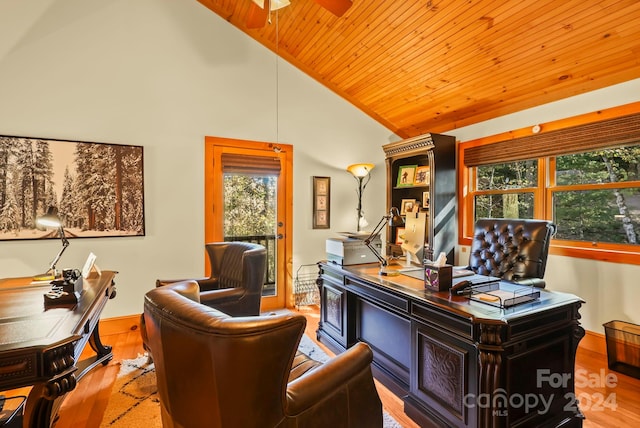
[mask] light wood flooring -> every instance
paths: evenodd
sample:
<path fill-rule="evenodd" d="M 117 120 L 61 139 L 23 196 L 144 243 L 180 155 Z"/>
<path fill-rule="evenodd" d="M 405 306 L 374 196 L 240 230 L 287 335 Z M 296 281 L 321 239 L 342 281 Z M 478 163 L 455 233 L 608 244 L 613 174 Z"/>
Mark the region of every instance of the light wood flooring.
<path fill-rule="evenodd" d="M 576 378 L 580 384 L 576 388 L 576 395 L 580 400 L 580 406 L 586 417 L 584 428 L 612 427 L 623 428 L 640 427 L 640 380 L 608 370 L 604 350 L 598 340 L 586 337 L 581 343 L 577 356 L 576 371 L 582 375 Z M 119 370 L 118 361 L 134 358 L 143 352 L 138 323 L 138 316 L 104 320 L 100 325 L 102 342 L 113 346 L 114 358 L 108 365 L 96 369 L 88 374 L 67 397 L 59 413 L 55 428 L 99 427 L 105 409 L 111 392 L 111 388 Z M 377 382 L 379 394 L 385 408 L 403 427 L 410 428 L 418 427 L 403 413 L 403 401 Z M 307 335 L 315 340 L 315 333 L 319 318 L 318 308 L 305 307 L 300 310 L 308 318 Z M 600 385 L 601 373 L 615 375 L 615 386 Z M 27 393 L 27 388 L 3 393 L 8 396 Z M 319 345 L 329 354 L 333 354 L 320 343 Z"/>

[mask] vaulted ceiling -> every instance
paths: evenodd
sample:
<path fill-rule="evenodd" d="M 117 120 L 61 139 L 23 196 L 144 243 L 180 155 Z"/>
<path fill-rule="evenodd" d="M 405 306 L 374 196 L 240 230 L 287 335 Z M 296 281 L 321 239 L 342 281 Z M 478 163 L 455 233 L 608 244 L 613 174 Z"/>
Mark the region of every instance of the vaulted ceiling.
<path fill-rule="evenodd" d="M 406 138 L 430 132 L 446 131 L 640 77 L 640 0 L 356 0 L 342 17 L 336 17 L 312 0 L 291 0 L 291 5 L 271 13 L 271 23 L 257 29 L 248 29 L 246 25 L 251 0 L 197 0 L 204 5 L 333 91 L 400 136 Z"/>

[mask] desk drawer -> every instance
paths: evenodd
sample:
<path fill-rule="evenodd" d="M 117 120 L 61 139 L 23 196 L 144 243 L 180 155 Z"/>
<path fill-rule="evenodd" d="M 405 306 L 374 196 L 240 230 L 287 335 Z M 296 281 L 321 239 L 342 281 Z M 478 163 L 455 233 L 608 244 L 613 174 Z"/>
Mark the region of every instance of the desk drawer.
<path fill-rule="evenodd" d="M 362 297 L 370 298 L 387 306 L 392 307 L 405 313 L 409 310 L 409 301 L 407 298 L 403 298 L 396 295 L 373 287 L 346 276 L 345 280 L 348 290 Z"/>
<path fill-rule="evenodd" d="M 467 340 L 475 341 L 474 326 L 472 320 L 456 316 L 451 313 L 436 310 L 419 304 L 413 303 L 411 307 L 411 317 L 425 324 L 435 326 L 439 329 L 444 330 L 459 336 Z"/>
<path fill-rule="evenodd" d="M 0 359 L 0 388 L 8 387 L 15 388 L 16 380 L 19 380 L 22 385 L 29 385 L 31 380 L 36 379 L 38 375 L 37 370 L 37 362 L 36 355 L 32 353 L 27 354 L 18 354 L 5 356 Z"/>

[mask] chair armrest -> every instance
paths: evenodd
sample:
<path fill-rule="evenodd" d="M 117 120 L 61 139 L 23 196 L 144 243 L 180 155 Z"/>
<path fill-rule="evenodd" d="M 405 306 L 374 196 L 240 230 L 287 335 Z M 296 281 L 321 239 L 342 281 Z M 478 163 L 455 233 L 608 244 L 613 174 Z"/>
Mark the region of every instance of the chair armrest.
<path fill-rule="evenodd" d="M 528 286 L 533 286 L 539 288 L 545 288 L 546 284 L 545 280 L 544 279 L 536 278 L 521 278 L 519 279 L 513 279 L 508 282 L 511 282 L 519 285 Z"/>
<path fill-rule="evenodd" d="M 200 294 L 200 299 L 201 303 L 211 306 L 213 304 L 220 304 L 233 301 L 234 302 L 238 300 L 245 292 L 245 290 L 241 288 L 225 288 L 217 290 L 201 291 Z"/>
<path fill-rule="evenodd" d="M 209 278 L 205 278 L 199 279 L 197 281 L 200 287 L 201 292 L 220 289 L 220 287 L 219 282 L 217 277 L 213 277 Z"/>
<path fill-rule="evenodd" d="M 209 290 L 218 289 L 218 283 L 217 278 L 190 278 L 186 279 L 156 279 L 156 287 L 166 286 L 166 285 L 178 282 L 182 282 L 186 281 L 191 280 L 198 282 L 201 290 Z"/>
<path fill-rule="evenodd" d="M 287 387 L 287 405 L 286 412 L 291 415 L 296 415 L 315 405 L 345 386 L 365 370 L 370 371 L 370 366 L 373 358 L 373 354 L 369 346 L 364 343 L 360 342 L 347 350 L 289 383 Z M 374 378 L 370 375 L 372 383 Z"/>

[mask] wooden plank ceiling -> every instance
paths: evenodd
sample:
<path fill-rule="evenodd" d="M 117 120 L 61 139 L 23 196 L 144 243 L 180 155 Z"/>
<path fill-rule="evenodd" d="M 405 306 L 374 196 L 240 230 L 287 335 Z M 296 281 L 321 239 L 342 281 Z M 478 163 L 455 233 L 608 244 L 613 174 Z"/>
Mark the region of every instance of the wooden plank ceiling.
<path fill-rule="evenodd" d="M 640 77 L 640 0 L 355 0 L 343 17 L 337 18 L 312 0 L 291 0 L 291 5 L 271 14 L 272 23 L 255 30 L 246 29 L 246 20 L 251 0 L 198 0 L 204 5 L 330 89 L 403 138 L 434 132 L 446 131 Z"/>

